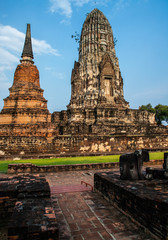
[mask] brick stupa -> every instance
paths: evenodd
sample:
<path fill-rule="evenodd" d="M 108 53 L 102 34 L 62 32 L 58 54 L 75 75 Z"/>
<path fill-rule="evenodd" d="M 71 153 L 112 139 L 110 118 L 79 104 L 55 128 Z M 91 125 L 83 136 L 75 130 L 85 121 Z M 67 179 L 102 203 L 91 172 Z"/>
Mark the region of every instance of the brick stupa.
<path fill-rule="evenodd" d="M 14 76 L 14 81 L 12 86 L 9 90 L 11 95 L 4 99 L 4 106 L 1 112 L 0 116 L 0 120 L 1 124 L 19 124 L 38 123 L 43 122 L 41 123 L 51 122 L 51 115 L 47 108 L 47 100 L 43 96 L 43 92 L 44 90 L 40 88 L 39 72 L 33 61 L 33 55 L 31 37 L 30 24 L 27 24 L 27 29 L 24 46 L 20 62 L 22 63 L 17 66 Z"/>

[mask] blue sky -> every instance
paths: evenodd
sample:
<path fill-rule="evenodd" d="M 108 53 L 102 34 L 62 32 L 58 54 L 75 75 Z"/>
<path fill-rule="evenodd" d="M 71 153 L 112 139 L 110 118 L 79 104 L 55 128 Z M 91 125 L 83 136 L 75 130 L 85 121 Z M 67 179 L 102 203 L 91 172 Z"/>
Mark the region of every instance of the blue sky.
<path fill-rule="evenodd" d="M 9 95 L 8 87 L 12 87 L 14 72 L 19 62 L 23 47 L 24 41 L 24 35 L 26 31 L 26 24 L 30 22 L 33 41 L 33 48 L 35 64 L 38 68 L 40 73 L 40 82 L 41 86 L 44 90 L 44 96 L 48 101 L 48 107 L 51 112 L 63 110 L 69 102 L 71 93 L 71 73 L 75 60 L 78 60 L 77 43 L 70 36 L 76 32 L 80 33 L 87 13 L 93 10 L 95 7 L 102 11 L 109 21 L 112 27 L 114 37 L 118 40 L 116 46 L 116 54 L 119 60 L 120 68 L 124 83 L 124 95 L 126 100 L 130 102 L 130 108 L 137 108 L 141 105 L 150 103 L 154 106 L 160 104 L 168 105 L 168 0 L 91 0 L 0 0 L 0 109 L 3 109 L 3 99 Z"/>

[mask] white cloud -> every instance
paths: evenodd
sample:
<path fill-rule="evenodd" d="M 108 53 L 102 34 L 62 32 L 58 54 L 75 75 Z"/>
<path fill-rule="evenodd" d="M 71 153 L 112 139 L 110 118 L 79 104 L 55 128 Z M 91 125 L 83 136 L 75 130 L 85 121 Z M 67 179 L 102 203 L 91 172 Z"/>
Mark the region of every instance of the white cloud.
<path fill-rule="evenodd" d="M 62 80 L 60 79 L 65 79 L 65 74 L 60 72 L 56 72 L 53 74 L 57 77 L 55 78 Z"/>
<path fill-rule="evenodd" d="M 51 5 L 50 10 L 52 13 L 56 12 L 60 12 L 61 10 L 61 14 L 62 14 L 69 18 L 71 17 L 72 11 L 71 4 L 69 0 L 50 0 Z"/>
<path fill-rule="evenodd" d="M 66 25 L 70 25 L 70 23 L 71 23 L 69 18 L 65 18 L 67 19 L 63 19 L 60 23 Z"/>
<path fill-rule="evenodd" d="M 24 39 L 24 33 L 20 32 L 16 29 L 11 27 L 12 26 L 6 26 L 0 25 L 0 46 L 8 49 L 11 50 L 18 52 L 23 45 Z"/>
<path fill-rule="evenodd" d="M 56 72 L 55 69 L 54 69 L 50 67 L 45 67 L 45 69 L 43 70 L 48 71 L 57 79 L 65 79 L 65 74 L 61 72 Z"/>
<path fill-rule="evenodd" d="M 133 0 L 114 0 L 114 4 L 115 2 L 114 7 L 115 12 L 116 10 L 119 11 L 127 7 L 132 3 L 135 1 Z M 148 3 L 149 0 L 139 0 L 140 4 L 141 2 Z"/>
<path fill-rule="evenodd" d="M 54 13 L 56 12 L 64 16 L 69 19 L 71 18 L 72 14 L 73 5 L 76 6 L 81 7 L 85 4 L 90 4 L 90 5 L 95 7 L 95 8 L 99 6 L 108 6 L 107 4 L 111 1 L 109 0 L 49 0 L 51 5 L 50 8 L 50 12 Z M 112 3 L 113 7 L 113 11 L 119 11 L 125 8 L 130 5 L 131 1 L 134 1 L 132 0 L 113 0 Z M 63 23 L 67 23 L 66 19 L 60 22 Z M 142 0 L 145 2 L 147 2 L 150 0 Z"/>
<path fill-rule="evenodd" d="M 6 49 L 6 53 L 11 53 L 11 52 L 16 55 L 18 52 L 21 56 L 21 54 L 23 47 L 25 38 L 25 34 L 10 26 L 8 26 L 0 25 L 0 46 L 3 50 L 4 52 Z M 32 38 L 33 52 L 36 54 L 51 54 L 57 56 L 59 56 L 58 50 L 52 48 L 50 44 L 49 44 L 44 40 L 39 40 Z"/>
<path fill-rule="evenodd" d="M 37 40 L 33 38 L 32 37 L 33 52 L 37 54 L 51 54 L 56 56 L 60 56 L 59 52 L 57 51 L 59 50 L 54 49 L 44 40 Z"/>
<path fill-rule="evenodd" d="M 44 70 L 49 71 L 53 70 L 52 69 L 51 67 L 45 67 Z"/>
<path fill-rule="evenodd" d="M 55 12 L 59 13 L 69 19 L 71 18 L 72 14 L 73 5 L 76 6 L 81 7 L 86 4 L 89 4 L 95 7 L 100 6 L 107 6 L 108 2 L 110 2 L 110 0 L 50 0 L 50 4 L 51 4 L 50 8 L 50 12 L 55 13 Z M 129 4 L 131 0 L 113 0 L 113 9 L 118 10 L 125 8 Z M 66 19 L 60 22 L 63 23 L 67 23 Z M 143 0 L 146 1 L 148 0 Z"/>
<path fill-rule="evenodd" d="M 4 49 L 0 47 L 0 67 L 4 66 L 5 65 L 9 65 L 15 63 L 17 63 L 19 60 L 19 58 L 13 54 L 8 50 Z"/>
<path fill-rule="evenodd" d="M 72 0 L 72 3 L 73 1 L 75 5 L 82 7 L 83 5 L 88 3 L 92 1 L 90 0 Z M 96 1 L 95 0 L 95 2 L 96 2 Z"/>
<path fill-rule="evenodd" d="M 74 4 L 76 6 L 82 7 L 83 5 L 88 3 L 91 2 L 96 2 L 93 0 L 50 0 L 51 5 L 50 10 L 50 12 L 54 13 L 56 12 L 60 13 L 60 14 L 65 16 L 67 18 L 71 18 L 72 14 L 72 5 Z"/>
<path fill-rule="evenodd" d="M 118 10 L 122 9 L 129 5 L 130 0 L 117 0 L 114 6 L 115 9 Z"/>

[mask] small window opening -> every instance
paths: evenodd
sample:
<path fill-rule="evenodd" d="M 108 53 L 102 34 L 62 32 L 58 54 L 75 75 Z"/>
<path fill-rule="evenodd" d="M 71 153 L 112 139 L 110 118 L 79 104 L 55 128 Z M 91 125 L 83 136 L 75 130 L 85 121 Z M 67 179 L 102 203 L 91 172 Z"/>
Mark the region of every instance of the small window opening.
<path fill-rule="evenodd" d="M 59 134 L 62 135 L 63 135 L 63 130 L 64 132 L 63 126 L 60 126 L 59 130 Z"/>
<path fill-rule="evenodd" d="M 89 133 L 92 133 L 92 125 L 89 125 Z"/>

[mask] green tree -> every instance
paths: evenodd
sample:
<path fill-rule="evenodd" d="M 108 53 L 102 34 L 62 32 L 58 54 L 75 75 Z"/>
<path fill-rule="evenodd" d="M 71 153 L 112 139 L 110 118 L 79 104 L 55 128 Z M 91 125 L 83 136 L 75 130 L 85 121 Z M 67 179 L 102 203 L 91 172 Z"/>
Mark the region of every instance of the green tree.
<path fill-rule="evenodd" d="M 155 118 L 158 125 L 161 125 L 163 121 L 167 122 L 168 124 L 168 107 L 167 105 L 163 105 L 159 104 L 153 108 L 151 104 L 149 103 L 150 104 L 140 106 L 139 109 L 140 110 L 144 111 L 145 110 L 149 112 L 155 113 Z"/>
<path fill-rule="evenodd" d="M 149 104 L 140 106 L 139 109 L 140 110 L 145 111 L 145 110 L 149 112 L 155 113 L 155 110 L 150 103 Z"/>
<path fill-rule="evenodd" d="M 163 123 L 161 122 L 164 121 L 168 123 L 168 106 L 166 105 L 157 104 L 159 105 L 155 106 L 156 118 L 156 120 L 159 125 Z"/>

